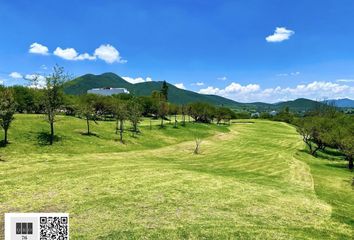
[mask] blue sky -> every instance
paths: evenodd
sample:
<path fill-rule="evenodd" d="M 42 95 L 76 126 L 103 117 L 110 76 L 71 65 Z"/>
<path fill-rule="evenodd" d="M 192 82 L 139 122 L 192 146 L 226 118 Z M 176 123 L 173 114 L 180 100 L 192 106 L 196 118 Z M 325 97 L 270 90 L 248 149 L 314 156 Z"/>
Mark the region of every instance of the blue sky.
<path fill-rule="evenodd" d="M 182 88 L 206 94 L 216 94 L 243 102 L 263 101 L 274 102 L 302 97 L 317 99 L 349 97 L 354 99 L 354 0 L 294 1 L 273 0 L 223 1 L 182 0 L 176 1 L 111 1 L 107 0 L 75 1 L 30 1 L 14 1 L 0 1 L 0 81 L 7 85 L 26 84 L 22 77 L 30 78 L 32 74 L 46 75 L 54 64 L 59 64 L 72 74 L 76 76 L 88 73 L 100 74 L 106 72 L 114 72 L 132 82 L 155 80 L 165 80 Z"/>

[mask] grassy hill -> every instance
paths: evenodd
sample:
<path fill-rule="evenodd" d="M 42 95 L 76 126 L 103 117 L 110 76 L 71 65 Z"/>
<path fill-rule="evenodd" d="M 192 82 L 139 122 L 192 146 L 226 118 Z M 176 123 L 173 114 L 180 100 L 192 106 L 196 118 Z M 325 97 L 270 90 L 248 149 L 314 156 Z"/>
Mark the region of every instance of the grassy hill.
<path fill-rule="evenodd" d="M 304 151 L 304 145 L 293 127 L 280 122 L 258 121 L 251 123 L 234 122 L 230 127 L 189 123 L 186 127 L 175 129 L 170 125 L 161 130 L 157 127 L 158 121 L 154 122 L 151 131 L 147 120 L 142 123 L 140 136 L 132 137 L 129 131 L 125 133 L 126 145 L 115 141 L 114 122 L 100 122 L 92 127 L 97 136 L 85 136 L 85 121 L 77 118 L 60 116 L 56 124 L 60 141 L 51 147 L 43 143 L 43 133 L 49 129 L 43 117 L 38 115 L 17 115 L 9 134 L 11 144 L 1 149 L 0 174 L 0 239 L 3 233 L 3 217 L 5 212 L 70 212 L 70 232 L 72 239 L 260 239 L 352 239 L 354 223 L 354 193 L 351 186 L 352 173 L 345 168 L 346 162 L 337 157 L 315 158 Z M 197 136 L 202 137 L 201 154 L 197 155 L 192 154 L 195 143 L 193 139 Z"/>

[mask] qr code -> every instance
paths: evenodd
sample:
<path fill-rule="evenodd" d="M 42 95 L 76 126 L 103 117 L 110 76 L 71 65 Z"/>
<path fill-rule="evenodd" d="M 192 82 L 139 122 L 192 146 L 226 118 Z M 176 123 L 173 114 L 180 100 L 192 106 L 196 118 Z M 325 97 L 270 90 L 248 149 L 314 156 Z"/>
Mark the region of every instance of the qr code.
<path fill-rule="evenodd" d="M 40 217 L 40 240 L 68 240 L 68 218 L 66 217 Z"/>

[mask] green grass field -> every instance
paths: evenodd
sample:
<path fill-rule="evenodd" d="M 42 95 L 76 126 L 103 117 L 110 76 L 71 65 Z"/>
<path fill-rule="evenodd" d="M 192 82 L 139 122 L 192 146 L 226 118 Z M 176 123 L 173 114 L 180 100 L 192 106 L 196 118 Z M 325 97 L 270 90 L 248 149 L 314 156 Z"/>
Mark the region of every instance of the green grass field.
<path fill-rule="evenodd" d="M 49 147 L 42 139 L 49 127 L 41 115 L 16 115 L 16 119 L 9 133 L 10 144 L 5 148 L 0 148 L 0 239 L 3 232 L 3 212 L 68 212 L 70 216 L 70 231 L 72 239 L 353 239 L 354 215 L 354 190 L 351 185 L 353 173 L 346 169 L 346 162 L 336 157 L 311 157 L 304 149 L 304 145 L 293 127 L 283 123 L 257 120 L 252 123 L 239 122 L 224 126 L 188 123 L 186 127 L 175 128 L 167 124 L 165 129 L 158 129 L 158 121 L 154 121 L 151 131 L 147 119 L 140 128 L 142 133 L 135 137 L 129 132 L 125 133 L 126 144 L 121 144 L 114 133 L 114 122 L 103 122 L 92 126 L 96 136 L 82 135 L 86 128 L 85 121 L 70 117 L 60 117 L 56 129 L 59 141 Z M 200 155 L 193 154 L 195 137 L 203 138 Z"/>

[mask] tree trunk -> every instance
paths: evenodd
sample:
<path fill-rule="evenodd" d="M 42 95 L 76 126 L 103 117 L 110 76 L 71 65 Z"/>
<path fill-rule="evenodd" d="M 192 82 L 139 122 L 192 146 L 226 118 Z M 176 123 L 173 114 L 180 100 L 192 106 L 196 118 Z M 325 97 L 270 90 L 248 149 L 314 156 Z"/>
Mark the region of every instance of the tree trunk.
<path fill-rule="evenodd" d="M 161 117 L 161 127 L 162 129 L 164 125 L 163 124 L 163 117 Z"/>
<path fill-rule="evenodd" d="M 312 150 L 311 151 L 311 155 L 315 156 L 317 151 L 321 148 L 319 147 L 317 147 Z"/>
<path fill-rule="evenodd" d="M 122 144 L 123 142 L 123 120 L 120 120 L 120 127 L 119 125 L 120 131 L 120 140 Z"/>
<path fill-rule="evenodd" d="M 5 146 L 8 142 L 8 130 L 6 127 L 4 130 L 4 144 Z"/>
<path fill-rule="evenodd" d="M 117 135 L 118 134 L 119 126 L 119 119 L 117 119 L 116 122 L 116 129 L 115 134 Z"/>
<path fill-rule="evenodd" d="M 351 157 L 349 157 L 348 160 L 349 161 L 348 166 L 349 169 L 352 170 L 354 166 L 353 162 L 353 158 Z"/>
<path fill-rule="evenodd" d="M 175 122 L 174 127 L 177 128 L 177 115 L 175 113 Z"/>
<path fill-rule="evenodd" d="M 87 135 L 90 135 L 90 128 L 89 119 L 90 118 L 86 117 L 87 127 Z"/>
<path fill-rule="evenodd" d="M 50 131 L 51 129 L 50 136 L 50 145 L 52 145 L 54 140 L 54 122 L 51 121 L 50 124 L 50 129 L 51 127 Z"/>

